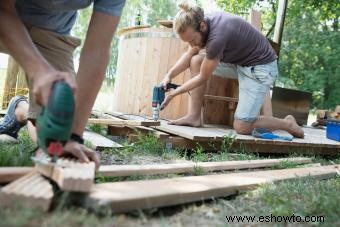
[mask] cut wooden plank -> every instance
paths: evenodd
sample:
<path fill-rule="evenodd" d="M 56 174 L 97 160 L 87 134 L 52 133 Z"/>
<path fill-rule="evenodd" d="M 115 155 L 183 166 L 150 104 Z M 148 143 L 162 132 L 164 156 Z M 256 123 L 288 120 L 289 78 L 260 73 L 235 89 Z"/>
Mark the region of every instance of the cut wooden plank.
<path fill-rule="evenodd" d="M 286 161 L 291 162 L 298 164 L 311 163 L 311 158 L 288 158 L 286 159 L 277 159 L 255 160 L 234 161 L 214 162 L 183 163 L 143 165 L 118 165 L 100 166 L 98 173 L 103 176 L 120 176 L 143 175 L 168 174 L 192 172 L 197 168 L 201 168 L 206 171 L 212 171 L 233 170 L 238 169 L 261 168 L 274 166 Z"/>
<path fill-rule="evenodd" d="M 233 102 L 238 102 L 238 98 L 226 97 L 220 96 L 208 95 L 204 95 L 204 98 L 208 100 L 216 100 L 220 101 Z"/>
<path fill-rule="evenodd" d="M 89 131 L 85 131 L 83 135 L 84 139 L 89 141 L 94 147 L 94 149 L 98 149 L 109 148 L 118 148 L 123 147 L 123 146 L 101 135 L 94 132 Z"/>
<path fill-rule="evenodd" d="M 32 167 L 0 167 L 0 184 L 7 183 L 15 180 L 33 171 L 35 169 Z"/>
<path fill-rule="evenodd" d="M 185 138 L 196 141 L 210 141 L 215 140 L 215 134 L 210 132 L 205 131 L 203 128 L 198 128 L 187 126 L 168 125 L 167 123 L 163 121 L 161 125 L 162 126 L 158 126 L 152 127 L 158 130 Z"/>
<path fill-rule="evenodd" d="M 92 118 L 88 119 L 88 124 L 96 124 L 111 125 L 115 125 L 132 126 L 156 126 L 160 125 L 160 122 L 146 119 L 142 120 L 125 120 L 118 118 L 113 118 L 113 117 L 109 119 L 100 119 Z"/>
<path fill-rule="evenodd" d="M 49 210 L 54 194 L 52 186 L 47 179 L 43 177 L 35 171 L 30 173 L 7 185 L 1 189 L 0 194 L 0 205 L 3 207 L 14 207 L 18 205 L 30 208 L 37 208 L 41 209 L 45 211 Z"/>
<path fill-rule="evenodd" d="M 60 189 L 65 191 L 89 192 L 94 184 L 95 170 L 95 166 L 94 162 L 85 163 L 81 163 L 71 159 L 59 158 L 56 163 L 50 163 L 46 164 L 36 163 L 36 168 L 38 172 L 56 182 Z"/>
<path fill-rule="evenodd" d="M 183 177 L 168 179 L 135 181 L 97 184 L 93 188 L 87 199 L 87 205 L 92 207 L 103 206 L 110 206 L 113 212 L 119 212 L 140 209 L 169 206 L 219 197 L 224 197 L 232 195 L 240 191 L 245 191 L 253 188 L 261 184 L 266 183 L 311 176 L 322 179 L 329 178 L 337 175 L 339 172 L 340 165 L 304 168 L 250 172 L 203 176 Z"/>

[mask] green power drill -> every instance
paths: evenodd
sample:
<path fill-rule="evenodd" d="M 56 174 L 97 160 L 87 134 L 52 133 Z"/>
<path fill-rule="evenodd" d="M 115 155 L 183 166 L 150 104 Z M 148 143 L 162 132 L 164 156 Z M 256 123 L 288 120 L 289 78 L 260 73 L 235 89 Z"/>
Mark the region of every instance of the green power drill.
<path fill-rule="evenodd" d="M 40 114 L 37 119 L 37 136 L 38 146 L 47 154 L 52 158 L 52 162 L 56 162 L 57 158 L 61 155 L 63 151 L 63 147 L 69 139 L 71 135 L 72 130 L 75 107 L 75 102 L 73 92 L 70 86 L 66 82 L 62 81 L 57 81 L 52 85 L 51 92 L 49 98 L 48 103 L 42 110 Z"/>

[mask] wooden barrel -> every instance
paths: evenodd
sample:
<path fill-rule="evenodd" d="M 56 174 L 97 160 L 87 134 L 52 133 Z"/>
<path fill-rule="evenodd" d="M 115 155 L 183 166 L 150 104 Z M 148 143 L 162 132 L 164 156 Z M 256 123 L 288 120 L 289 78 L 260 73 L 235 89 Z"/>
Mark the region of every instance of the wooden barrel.
<path fill-rule="evenodd" d="M 113 95 L 113 111 L 116 111 L 129 114 L 135 114 L 150 117 L 152 116 L 152 90 L 155 85 L 159 85 L 166 73 L 175 63 L 188 48 L 188 44 L 183 42 L 173 33 L 172 29 L 164 28 L 139 28 L 135 29 L 126 29 L 120 32 L 119 53 L 117 67 L 117 71 Z M 225 101 L 215 101 L 207 100 L 204 105 L 203 118 L 205 124 L 217 124 L 232 125 L 235 106 Z M 220 96 L 237 97 L 237 81 L 233 81 L 223 78 L 213 76 L 208 83 L 206 94 Z M 183 116 L 187 113 L 189 94 L 183 94 L 175 97 L 165 110 L 161 111 L 160 118 L 165 119 L 176 119 Z M 174 79 L 172 83 L 182 84 L 190 78 L 190 72 L 187 70 Z"/>
<path fill-rule="evenodd" d="M 135 114 L 152 117 L 152 90 L 155 85 L 159 85 L 167 72 L 175 63 L 180 56 L 187 50 L 188 45 L 180 40 L 173 32 L 172 29 L 164 28 L 141 28 L 137 29 L 128 29 L 124 32 L 120 32 L 119 51 L 117 67 L 117 71 L 114 88 L 113 99 L 113 110 L 130 114 Z M 169 104 L 165 110 L 161 111 L 160 117 L 166 119 L 175 119 L 186 114 L 188 102 L 188 95 L 184 94 L 177 97 Z M 174 79 L 172 83 L 181 84 L 190 78 L 190 72 L 187 70 Z"/>

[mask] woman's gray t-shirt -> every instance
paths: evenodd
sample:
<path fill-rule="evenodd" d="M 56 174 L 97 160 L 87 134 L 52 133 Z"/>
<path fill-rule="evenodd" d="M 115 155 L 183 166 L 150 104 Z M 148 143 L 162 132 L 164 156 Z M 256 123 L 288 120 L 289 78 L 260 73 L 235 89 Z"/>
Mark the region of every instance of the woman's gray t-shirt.
<path fill-rule="evenodd" d="M 215 12 L 207 17 L 209 28 L 209 32 L 206 45 L 207 58 L 212 59 L 218 59 L 222 62 L 240 65 L 243 66 L 252 66 L 270 63 L 276 59 L 277 57 L 268 40 L 257 30 L 250 24 L 240 17 L 232 14 L 221 12 Z"/>

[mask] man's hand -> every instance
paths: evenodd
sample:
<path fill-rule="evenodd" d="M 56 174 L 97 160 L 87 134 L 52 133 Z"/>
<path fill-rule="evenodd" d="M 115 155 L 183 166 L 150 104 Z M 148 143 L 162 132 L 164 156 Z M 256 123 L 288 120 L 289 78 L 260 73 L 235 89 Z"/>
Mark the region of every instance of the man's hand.
<path fill-rule="evenodd" d="M 167 89 L 167 84 L 171 83 L 171 80 L 169 76 L 167 74 L 163 79 L 161 83 L 161 85 L 165 91 L 168 91 L 170 89 Z"/>
<path fill-rule="evenodd" d="M 201 48 L 198 46 L 192 46 L 194 47 L 190 47 L 189 51 L 188 49 L 189 55 L 193 56 L 198 54 Z"/>
<path fill-rule="evenodd" d="M 54 82 L 62 80 L 66 82 L 71 88 L 75 93 L 76 89 L 76 85 L 74 77 L 71 73 L 58 71 L 53 69 L 48 69 L 50 70 L 41 70 L 35 73 L 35 75 L 32 75 L 33 81 L 33 87 L 32 92 L 35 100 L 39 105 L 43 106 L 47 105 L 51 89 L 52 86 Z"/>
<path fill-rule="evenodd" d="M 171 91 L 165 98 L 162 104 L 161 105 L 160 109 L 163 110 L 170 102 L 175 96 L 174 97 L 171 93 Z"/>
<path fill-rule="evenodd" d="M 82 144 L 77 143 L 79 142 L 72 141 L 68 141 L 64 147 L 64 153 L 66 156 L 71 155 L 77 158 L 79 161 L 84 162 L 88 162 L 92 161 L 95 162 L 96 168 L 97 169 L 98 169 L 100 164 L 100 160 L 99 156 L 96 152 Z"/>

